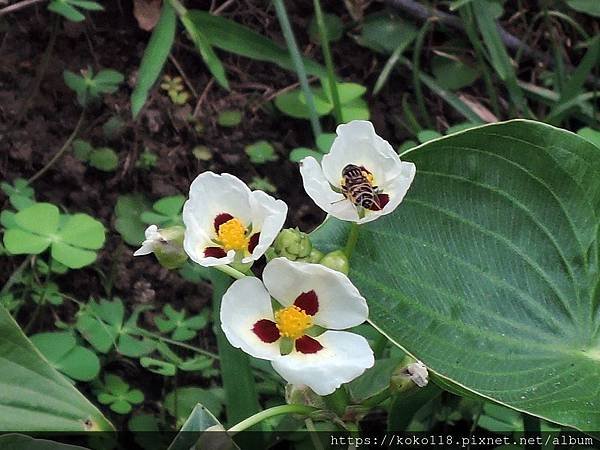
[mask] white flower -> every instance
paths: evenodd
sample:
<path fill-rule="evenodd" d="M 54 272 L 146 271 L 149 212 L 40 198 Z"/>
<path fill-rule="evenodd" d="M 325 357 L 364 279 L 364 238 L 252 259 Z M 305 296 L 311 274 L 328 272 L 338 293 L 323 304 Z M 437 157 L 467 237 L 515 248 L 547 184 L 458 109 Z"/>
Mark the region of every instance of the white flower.
<path fill-rule="evenodd" d="M 159 231 L 157 225 L 150 225 L 145 231 L 145 239 L 142 244 L 140 248 L 134 252 L 133 256 L 142 256 L 147 255 L 154 252 L 156 248 L 162 244 L 164 240 Z"/>
<path fill-rule="evenodd" d="M 290 384 L 308 386 L 319 395 L 328 395 L 344 383 L 353 380 L 374 364 L 373 353 L 364 337 L 350 332 L 340 331 L 363 323 L 368 318 L 368 305 L 346 275 L 320 265 L 291 261 L 285 258 L 276 258 L 268 263 L 263 273 L 264 283 L 253 277 L 246 277 L 234 282 L 223 297 L 220 314 L 222 328 L 227 338 L 232 345 L 255 357 L 271 361 L 274 369 Z M 271 296 L 281 305 L 273 310 Z M 313 331 L 325 329 L 320 335 Z"/>
<path fill-rule="evenodd" d="M 416 170 L 414 163 L 402 162 L 389 143 L 377 135 L 371 122 L 356 120 L 337 126 L 337 136 L 332 145 L 329 153 L 323 156 L 321 165 L 312 157 L 305 158 L 301 161 L 300 168 L 304 186 L 307 193 L 319 207 L 338 219 L 360 223 L 365 223 L 392 212 L 402 201 L 414 178 Z M 358 173 L 363 182 L 358 188 L 356 183 L 343 182 L 354 173 Z M 348 176 L 344 176 L 345 169 Z"/>
<path fill-rule="evenodd" d="M 218 175 L 212 172 L 203 172 L 192 182 L 188 199 L 183 207 L 183 220 L 186 228 L 183 248 L 191 259 L 202 266 L 212 266 L 229 264 L 235 261 L 246 263 L 256 260 L 265 253 L 280 231 L 286 219 L 287 206 L 283 201 L 275 199 L 262 191 L 252 191 L 238 178 L 229 174 Z"/>

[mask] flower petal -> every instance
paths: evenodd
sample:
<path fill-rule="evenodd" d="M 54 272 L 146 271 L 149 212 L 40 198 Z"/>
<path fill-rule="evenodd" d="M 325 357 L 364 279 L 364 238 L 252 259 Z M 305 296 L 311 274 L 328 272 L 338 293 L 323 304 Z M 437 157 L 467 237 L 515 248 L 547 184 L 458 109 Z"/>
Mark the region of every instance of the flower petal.
<path fill-rule="evenodd" d="M 234 260 L 235 251 L 230 250 L 225 258 L 205 257 L 205 248 L 214 246 L 212 239 L 216 237 L 215 220 L 220 214 L 229 214 L 239 219 L 245 224 L 249 224 L 251 218 L 250 195 L 251 191 L 242 181 L 233 175 L 227 174 L 218 175 L 212 172 L 204 172 L 197 177 L 190 186 L 189 199 L 185 202 L 183 210 L 183 220 L 186 228 L 184 240 L 184 249 L 190 258 L 197 263 L 204 266 L 211 266 L 229 264 Z"/>
<path fill-rule="evenodd" d="M 377 135 L 371 122 L 359 120 L 355 120 L 348 123 L 339 125 L 336 130 L 337 136 L 332 145 L 329 153 L 322 158 L 322 166 L 325 176 L 333 186 L 340 186 L 342 170 L 346 165 L 351 164 L 362 166 L 372 173 L 376 184 L 380 185 L 390 180 L 388 176 L 389 166 L 399 162 L 398 155 L 389 143 Z"/>
<path fill-rule="evenodd" d="M 357 221 L 359 218 L 357 211 L 353 204 L 340 193 L 335 192 L 330 183 L 325 177 L 323 170 L 314 157 L 306 157 L 300 163 L 300 171 L 302 176 L 304 188 L 307 193 L 316 204 L 322 209 L 333 216 L 339 219 L 349 221 Z M 339 179 L 334 186 L 339 186 Z"/>
<path fill-rule="evenodd" d="M 393 167 L 394 175 L 388 175 L 392 178 L 380 187 L 383 192 L 389 196 L 388 201 L 381 211 L 368 211 L 363 219 L 357 220 L 359 224 L 369 222 L 394 211 L 403 200 L 416 174 L 416 168 L 414 164 L 410 162 L 405 162 L 398 159 Z"/>
<path fill-rule="evenodd" d="M 251 192 L 249 199 L 251 213 L 252 233 L 259 233 L 258 240 L 251 252 L 250 256 L 243 258 L 242 262 L 247 263 L 258 259 L 263 255 L 273 242 L 281 230 L 285 222 L 287 214 L 288 208 L 285 202 L 276 199 L 262 191 L 257 190 Z"/>
<path fill-rule="evenodd" d="M 285 307 L 294 304 L 299 295 L 306 292 L 315 291 L 318 303 L 318 310 L 313 317 L 314 324 L 330 329 L 346 329 L 363 323 L 368 318 L 368 307 L 365 300 L 346 275 L 318 264 L 291 261 L 285 258 L 275 258 L 267 264 L 263 272 L 263 281 L 270 294 Z"/>
<path fill-rule="evenodd" d="M 266 319 L 270 321 L 274 320 L 270 297 L 261 281 L 253 277 L 245 277 L 234 282 L 225 293 L 222 299 L 220 315 L 221 326 L 225 335 L 232 346 L 239 348 L 254 357 L 270 360 L 280 357 L 279 345 L 275 342 L 269 343 L 260 338 L 254 330 L 256 323 Z"/>
<path fill-rule="evenodd" d="M 151 241 L 144 241 L 140 248 L 133 253 L 133 256 L 142 256 L 147 255 L 153 253 L 155 245 L 155 242 Z"/>
<path fill-rule="evenodd" d="M 341 331 L 327 331 L 315 339 L 324 347 L 315 353 L 302 353 L 295 351 L 272 361 L 273 368 L 285 379 L 291 384 L 298 385 L 306 385 L 319 395 L 327 395 L 332 393 L 342 384 L 353 380 L 374 364 L 374 355 L 365 338 L 353 333 Z"/>
<path fill-rule="evenodd" d="M 215 255 L 213 256 L 207 256 L 206 250 L 215 246 L 214 242 L 202 228 L 198 222 L 192 207 L 188 207 L 188 203 L 186 202 L 183 213 L 184 221 L 186 227 L 184 237 L 183 247 L 188 256 L 195 262 L 206 267 L 222 265 L 228 264 L 234 261 L 235 255 L 235 250 L 230 250 L 225 257 L 216 256 L 218 253 L 209 251 L 207 255 Z"/>

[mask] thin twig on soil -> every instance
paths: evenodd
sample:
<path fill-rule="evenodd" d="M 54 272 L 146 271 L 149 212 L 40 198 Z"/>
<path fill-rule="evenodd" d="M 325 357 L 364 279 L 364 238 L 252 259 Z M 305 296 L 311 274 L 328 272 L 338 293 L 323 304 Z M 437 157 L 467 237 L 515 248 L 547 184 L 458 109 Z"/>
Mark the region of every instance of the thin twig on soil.
<path fill-rule="evenodd" d="M 75 138 L 79 132 L 83 123 L 85 115 L 85 107 L 81 112 L 79 119 L 73 131 L 62 146 L 46 165 L 30 178 L 28 180 L 29 185 L 34 181 L 40 177 L 62 156 L 70 146 L 72 142 Z"/>
<path fill-rule="evenodd" d="M 194 97 L 194 98 L 198 98 L 198 94 L 181 66 L 176 59 L 172 54 L 169 54 L 169 59 L 173 64 L 178 72 L 180 74 L 186 85 L 191 92 Z"/>
<path fill-rule="evenodd" d="M 214 83 L 215 79 L 211 78 L 204 89 L 198 100 L 196 105 L 194 109 L 193 116 L 194 118 L 198 117 L 201 105 L 205 100 L 210 90 Z"/>
<path fill-rule="evenodd" d="M 6 14 L 17 11 L 37 3 L 39 3 L 46 0 L 25 0 L 11 5 L 4 8 L 0 9 L 0 17 Z"/>

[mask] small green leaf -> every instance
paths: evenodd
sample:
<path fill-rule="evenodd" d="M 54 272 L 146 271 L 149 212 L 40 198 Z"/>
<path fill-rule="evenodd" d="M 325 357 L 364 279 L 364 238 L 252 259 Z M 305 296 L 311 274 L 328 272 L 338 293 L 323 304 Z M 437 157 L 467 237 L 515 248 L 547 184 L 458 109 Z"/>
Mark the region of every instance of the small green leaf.
<path fill-rule="evenodd" d="M 105 241 L 105 230 L 103 224 L 97 220 L 86 214 L 77 213 L 79 214 L 69 215 L 66 222 L 61 228 L 58 234 L 59 238 L 66 243 L 78 247 L 96 250 L 101 248 Z"/>
<path fill-rule="evenodd" d="M 273 146 L 269 142 L 262 140 L 245 147 L 245 153 L 249 156 L 251 162 L 255 164 L 263 164 L 272 161 L 276 161 L 278 157 Z"/>
<path fill-rule="evenodd" d="M 140 364 L 145 368 L 154 373 L 164 376 L 174 376 L 177 370 L 175 365 L 171 363 L 156 359 L 148 357 L 142 357 L 140 360 Z"/>
<path fill-rule="evenodd" d="M 227 127 L 234 127 L 240 124 L 242 119 L 242 112 L 238 110 L 228 110 L 220 112 L 217 118 L 217 122 L 220 126 Z"/>
<path fill-rule="evenodd" d="M 416 38 L 417 31 L 416 27 L 409 22 L 398 17 L 385 13 L 377 13 L 367 16 L 364 20 L 361 34 L 357 40 L 359 44 L 381 53 L 392 54 L 398 47 L 405 48 Z"/>
<path fill-rule="evenodd" d="M 596 0 L 566 0 L 567 5 L 576 11 L 596 17 L 600 18 L 600 3 Z"/>
<path fill-rule="evenodd" d="M 49 203 L 37 203 L 32 206 L 18 212 L 14 217 L 16 224 L 23 229 L 42 236 L 46 236 L 51 235 L 57 231 L 60 215 L 58 208 L 54 205 Z"/>
<path fill-rule="evenodd" d="M 125 242 L 130 245 L 139 245 L 145 239 L 144 232 L 147 226 L 140 218 L 141 213 L 150 209 L 150 202 L 141 194 L 130 194 L 119 196 L 115 208 L 116 221 L 115 222 L 115 227 Z"/>
<path fill-rule="evenodd" d="M 434 76 L 441 87 L 452 90 L 457 90 L 470 85 L 478 79 L 480 75 L 480 70 L 464 63 L 456 57 L 450 57 L 439 55 L 435 55 L 432 59 L 431 63 Z"/>
<path fill-rule="evenodd" d="M 93 251 L 77 248 L 62 242 L 53 242 L 51 249 L 51 256 L 59 262 L 72 269 L 77 269 L 93 263 L 96 259 L 97 254 Z"/>
<path fill-rule="evenodd" d="M 324 13 L 323 17 L 328 41 L 332 42 L 336 42 L 341 39 L 343 32 L 343 24 L 340 18 L 334 14 Z M 309 24 L 308 30 L 311 41 L 318 44 L 321 42 L 318 25 L 315 17 L 313 16 Z"/>
<path fill-rule="evenodd" d="M 323 154 L 312 149 L 303 147 L 299 147 L 294 149 L 290 152 L 289 157 L 290 161 L 295 162 L 299 162 L 306 157 L 311 156 L 320 161 L 323 155 Z"/>
<path fill-rule="evenodd" d="M 328 153 L 336 137 L 336 133 L 323 133 L 316 137 L 316 145 L 319 151 L 324 154 Z"/>
<path fill-rule="evenodd" d="M 106 147 L 102 147 L 104 148 L 99 148 L 92 151 L 89 156 L 89 165 L 99 170 L 107 172 L 114 171 L 118 166 L 119 161 L 118 157 L 116 153 L 113 149 Z"/>
<path fill-rule="evenodd" d="M 45 236 L 38 236 L 17 228 L 11 228 L 4 231 L 3 241 L 7 251 L 14 255 L 21 254 L 39 254 L 47 249 L 51 242 L 50 238 Z M 3 215 L 3 224 L 6 225 L 8 215 Z"/>
<path fill-rule="evenodd" d="M 417 139 L 422 143 L 441 137 L 442 135 L 436 131 L 432 130 L 423 130 L 418 133 L 417 134 Z"/>
<path fill-rule="evenodd" d="M 82 139 L 77 139 L 73 141 L 72 147 L 75 157 L 81 161 L 86 162 L 88 161 L 91 153 L 94 149 L 89 142 Z"/>

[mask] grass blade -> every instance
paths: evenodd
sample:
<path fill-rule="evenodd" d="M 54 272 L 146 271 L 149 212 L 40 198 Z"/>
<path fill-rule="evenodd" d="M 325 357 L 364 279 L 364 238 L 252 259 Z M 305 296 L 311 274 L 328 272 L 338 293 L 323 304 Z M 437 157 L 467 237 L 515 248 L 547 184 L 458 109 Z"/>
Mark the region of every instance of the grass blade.
<path fill-rule="evenodd" d="M 561 94 L 560 99 L 552 109 L 546 120 L 552 124 L 557 124 L 561 122 L 565 112 L 575 104 L 580 103 L 582 100 L 572 102 L 580 97 L 580 92 L 583 90 L 585 82 L 588 76 L 597 65 L 600 59 L 600 36 L 596 36 L 591 42 L 589 48 L 576 69 L 570 76 L 565 84 Z M 585 96 L 581 98 L 586 98 L 590 96 Z"/>
<path fill-rule="evenodd" d="M 205 11 L 197 10 L 189 10 L 189 18 L 203 33 L 212 46 L 242 56 L 260 61 L 271 62 L 287 70 L 295 71 L 295 66 L 286 48 L 280 46 L 268 38 L 234 21 L 213 15 Z M 303 57 L 302 61 L 308 74 L 322 78 L 327 78 L 327 72 L 325 68 L 313 60 Z"/>
<path fill-rule="evenodd" d="M 220 60 L 214 51 L 209 41 L 203 32 L 201 31 L 190 17 L 187 11 L 179 17 L 181 21 L 201 55 L 205 63 L 214 77 L 221 86 L 229 91 L 229 85 L 224 68 Z"/>
<path fill-rule="evenodd" d="M 414 48 L 412 66 L 413 84 L 415 92 L 415 96 L 417 101 L 417 106 L 422 117 L 425 121 L 428 128 L 433 128 L 432 122 L 427 111 L 421 87 L 422 77 L 421 79 L 420 61 L 424 40 L 432 25 L 433 21 L 427 21 L 421 29 L 417 37 Z"/>
<path fill-rule="evenodd" d="M 153 32 L 145 51 L 139 68 L 137 84 L 131 96 L 131 102 L 132 114 L 135 119 L 148 98 L 149 91 L 157 80 L 166 62 L 175 38 L 176 22 L 176 14 L 172 7 L 166 1 L 163 6 L 159 20 Z"/>
<path fill-rule="evenodd" d="M 295 70 L 298 76 L 303 93 L 305 97 L 307 106 L 309 110 L 311 126 L 315 140 L 322 133 L 318 115 L 316 111 L 313 95 L 309 85 L 302 57 L 295 39 L 283 0 L 274 0 L 274 4 L 280 25 L 290 53 Z"/>
<path fill-rule="evenodd" d="M 478 114 L 477 114 L 465 103 L 457 96 L 453 93 L 441 87 L 433 78 L 422 72 L 418 72 L 419 80 L 440 97 L 460 114 L 471 122 L 478 124 L 484 122 Z M 413 70 L 412 64 L 408 59 L 401 57 L 400 62 L 411 70 Z"/>
<path fill-rule="evenodd" d="M 519 113 L 524 114 L 528 114 L 528 109 L 522 92 L 518 84 L 515 70 L 511 63 L 510 58 L 499 34 L 497 25 L 486 2 L 477 1 L 471 3 L 480 31 L 489 54 L 491 64 L 500 78 L 505 82 L 511 98 Z"/>
<path fill-rule="evenodd" d="M 321 46 L 327 70 L 330 95 L 334 108 L 334 113 L 337 123 L 342 123 L 342 111 L 339 93 L 338 91 L 332 57 L 328 38 L 321 5 L 319 0 L 314 0 L 314 5 L 315 15 L 318 27 Z"/>

